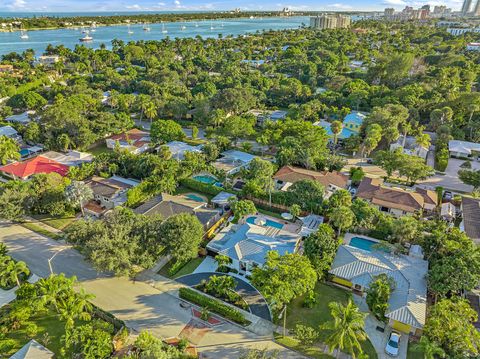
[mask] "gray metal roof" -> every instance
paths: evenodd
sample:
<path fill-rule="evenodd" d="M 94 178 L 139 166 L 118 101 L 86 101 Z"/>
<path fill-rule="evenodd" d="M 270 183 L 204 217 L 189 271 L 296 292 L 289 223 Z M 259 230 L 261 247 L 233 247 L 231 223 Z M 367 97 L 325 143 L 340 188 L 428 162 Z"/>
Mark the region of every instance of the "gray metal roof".
<path fill-rule="evenodd" d="M 373 278 L 380 274 L 386 274 L 395 281 L 396 286 L 390 297 L 389 306 L 386 317 L 412 326 L 416 328 L 422 328 L 425 323 L 426 315 L 426 302 L 427 288 L 426 277 L 428 269 L 428 262 L 420 258 L 409 256 L 391 254 L 381 251 L 368 251 L 347 245 L 343 245 L 338 248 L 337 254 L 331 268 L 330 273 L 336 276 L 347 280 L 363 287 L 368 287 Z"/>
<path fill-rule="evenodd" d="M 34 340 L 32 339 L 26 344 L 18 351 L 9 358 L 12 359 L 50 359 L 54 357 L 54 353 L 49 350 Z"/>

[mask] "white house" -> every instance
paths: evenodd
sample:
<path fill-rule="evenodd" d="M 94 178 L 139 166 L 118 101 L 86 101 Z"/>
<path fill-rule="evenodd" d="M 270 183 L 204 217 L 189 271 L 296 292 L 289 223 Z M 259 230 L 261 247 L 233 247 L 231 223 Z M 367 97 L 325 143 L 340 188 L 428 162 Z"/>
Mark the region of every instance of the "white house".
<path fill-rule="evenodd" d="M 60 61 L 60 56 L 56 55 L 46 55 L 38 57 L 38 63 L 45 66 L 51 66 Z"/>
<path fill-rule="evenodd" d="M 5 121 L 10 122 L 20 123 L 26 125 L 24 124 L 28 124 L 31 120 L 31 116 L 35 115 L 36 111 L 30 110 L 28 111 L 26 111 L 20 114 L 14 115 L 9 116 L 5 118 Z"/>
<path fill-rule="evenodd" d="M 406 139 L 402 134 L 396 142 L 390 145 L 390 150 L 393 151 L 399 148 L 406 154 L 412 156 L 417 156 L 426 159 L 428 154 L 429 149 L 424 147 L 417 144 L 415 137 L 411 136 L 407 136 Z"/>
<path fill-rule="evenodd" d="M 213 164 L 214 167 L 225 172 L 228 175 L 232 175 L 239 172 L 242 168 L 246 168 L 255 157 L 258 157 L 248 153 L 236 150 L 229 150 L 222 153 L 222 157 L 216 160 Z"/>
<path fill-rule="evenodd" d="M 123 149 L 135 154 L 139 154 L 147 151 L 150 145 L 151 140 L 149 132 L 143 131 L 136 129 L 132 129 L 128 131 L 123 133 L 110 136 L 106 140 L 106 144 L 107 148 L 114 149 L 117 145 L 121 149 Z"/>
<path fill-rule="evenodd" d="M 12 126 L 8 125 L 6 126 L 4 126 L 0 127 L 0 136 L 5 136 L 10 138 L 16 140 L 16 141 L 21 140 L 21 136 L 18 133 Z"/>
<path fill-rule="evenodd" d="M 475 160 L 479 160 L 480 154 L 480 143 L 476 143 L 458 140 L 449 140 L 449 152 L 451 157 L 463 158 Z"/>
<path fill-rule="evenodd" d="M 163 146 L 167 146 L 169 149 L 172 155 L 172 157 L 178 160 L 184 160 L 186 151 L 187 152 L 193 152 L 200 153 L 202 150 L 203 145 L 193 146 L 188 144 L 184 142 L 178 141 L 171 141 Z M 156 149 L 159 150 L 162 146 L 160 146 Z"/>

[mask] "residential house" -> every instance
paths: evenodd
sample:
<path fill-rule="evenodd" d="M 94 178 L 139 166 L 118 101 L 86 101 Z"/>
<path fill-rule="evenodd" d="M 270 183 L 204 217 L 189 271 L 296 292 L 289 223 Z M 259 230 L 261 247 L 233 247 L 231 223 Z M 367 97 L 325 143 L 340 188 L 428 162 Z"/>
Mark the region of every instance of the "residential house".
<path fill-rule="evenodd" d="M 242 65 L 243 64 L 246 64 L 252 67 L 257 68 L 265 64 L 267 62 L 264 60 L 250 60 L 244 59 L 246 60 L 241 60 Z"/>
<path fill-rule="evenodd" d="M 342 130 L 338 135 L 338 139 L 343 140 L 348 138 L 354 135 L 358 135 L 360 131 L 361 127 L 366 116 L 364 113 L 353 111 L 345 117 L 342 123 Z M 320 120 L 322 121 L 315 122 L 314 125 L 321 126 L 326 130 L 327 134 L 330 138 L 335 137 L 331 129 L 331 123 L 325 120 Z"/>
<path fill-rule="evenodd" d="M 301 236 L 284 230 L 266 225 L 258 225 L 254 223 L 246 222 L 242 224 L 232 224 L 222 229 L 206 247 L 208 252 L 214 256 L 219 254 L 228 256 L 231 260 L 230 267 L 236 270 L 241 274 L 250 275 L 253 268 L 263 266 L 265 262 L 265 257 L 269 251 L 276 251 L 281 255 L 292 253 L 297 251 Z"/>
<path fill-rule="evenodd" d="M 117 176 L 113 176 L 109 178 L 104 178 L 96 176 L 85 182 L 92 190 L 94 198 L 85 205 L 84 208 L 85 212 L 90 215 L 98 218 L 108 211 L 116 207 L 123 205 L 127 200 L 127 191 L 132 188 L 140 184 L 140 182 L 132 179 L 128 179 Z"/>
<path fill-rule="evenodd" d="M 135 209 L 134 212 L 138 214 L 151 215 L 160 214 L 165 219 L 181 213 L 186 213 L 194 215 L 197 217 L 204 227 L 205 231 L 207 231 L 219 221 L 221 216 L 221 211 L 219 210 L 208 208 L 208 203 L 205 201 L 200 201 L 200 199 L 191 195 L 183 195 L 175 196 L 167 194 L 162 194 L 152 198 Z"/>
<path fill-rule="evenodd" d="M 249 164 L 256 156 L 252 155 L 248 153 L 236 150 L 228 150 L 221 154 L 222 157 L 216 160 L 213 164 L 214 167 L 225 172 L 228 175 L 232 175 L 239 172 L 242 168 L 246 168 Z"/>
<path fill-rule="evenodd" d="M 424 147 L 417 144 L 415 137 L 411 136 L 406 136 L 406 139 L 402 134 L 396 142 L 390 145 L 390 150 L 393 151 L 399 148 L 406 154 L 412 156 L 417 156 L 426 159 L 428 154 L 429 149 Z"/>
<path fill-rule="evenodd" d="M 331 172 L 325 171 L 320 172 L 292 166 L 284 166 L 278 170 L 276 174 L 273 177 L 276 189 L 285 191 L 293 184 L 301 180 L 305 180 L 307 179 L 316 181 L 320 183 L 324 186 L 326 192 L 330 194 L 340 189 L 346 189 L 348 186 L 348 176 L 336 171 Z"/>
<path fill-rule="evenodd" d="M 260 110 L 254 109 L 256 110 L 251 110 L 247 113 L 254 115 L 256 117 L 257 121 L 257 126 L 262 127 L 266 124 L 267 121 L 271 121 L 274 122 L 285 119 L 287 114 L 287 111 L 279 110 Z"/>
<path fill-rule="evenodd" d="M 119 148 L 135 154 L 139 154 L 147 151 L 149 147 L 151 142 L 150 133 L 148 132 L 136 129 L 132 129 L 128 131 L 123 133 L 110 136 L 106 140 L 106 144 L 107 148 L 113 149 L 119 146 Z"/>
<path fill-rule="evenodd" d="M 174 158 L 178 160 L 184 160 L 186 151 L 187 152 L 194 152 L 201 153 L 202 151 L 203 146 L 202 145 L 194 146 L 188 144 L 184 142 L 178 141 L 172 141 L 162 146 L 166 146 L 169 148 L 171 155 L 172 153 L 172 158 Z M 159 150 L 161 146 L 156 149 Z"/>
<path fill-rule="evenodd" d="M 435 191 L 417 188 L 413 191 L 400 188 L 389 187 L 383 186 L 383 179 L 364 178 L 358 188 L 356 196 L 368 201 L 382 211 L 387 212 L 397 217 L 424 211 L 433 211 L 436 207 L 438 203 L 438 197 Z"/>
<path fill-rule="evenodd" d="M 44 66 L 52 66 L 60 61 L 60 56 L 56 55 L 44 55 L 46 56 L 42 56 L 38 57 L 38 63 Z"/>
<path fill-rule="evenodd" d="M 0 73 L 11 73 L 15 70 L 14 69 L 13 65 L 7 64 L 0 64 Z"/>
<path fill-rule="evenodd" d="M 5 136 L 15 140 L 15 141 L 19 141 L 22 139 L 20 135 L 12 126 L 8 125 L 0 127 L 0 136 Z"/>
<path fill-rule="evenodd" d="M 468 43 L 466 47 L 467 51 L 480 51 L 480 43 L 476 42 L 471 42 L 473 43 Z"/>
<path fill-rule="evenodd" d="M 31 120 L 31 116 L 35 115 L 36 111 L 30 110 L 28 111 L 26 111 L 20 114 L 14 115 L 9 116 L 5 118 L 5 121 L 9 122 L 20 123 L 25 125 L 29 123 Z"/>
<path fill-rule="evenodd" d="M 451 157 L 462 158 L 476 160 L 480 160 L 480 143 L 475 143 L 466 141 L 456 140 L 449 140 L 449 152 Z"/>
<path fill-rule="evenodd" d="M 428 270 L 428 263 L 415 253 L 408 255 L 394 255 L 381 250 L 367 250 L 348 245 L 341 245 L 338 250 L 329 273 L 333 276 L 332 282 L 343 287 L 351 289 L 355 294 L 364 295 L 376 275 L 385 274 L 395 282 L 395 288 L 392 292 L 388 302 L 389 306 L 385 315 L 388 320 L 388 324 L 395 330 L 420 336 L 426 321 L 427 295 L 427 286 L 426 277 Z"/>
<path fill-rule="evenodd" d="M 74 166 L 78 166 L 82 164 L 93 160 L 93 155 L 76 151 L 71 151 L 66 154 L 50 151 L 21 162 L 16 162 L 0 167 L 0 173 L 11 178 L 25 180 L 36 174 L 58 173 L 62 176 L 66 176 L 70 167 Z"/>
<path fill-rule="evenodd" d="M 11 356 L 10 359 L 51 359 L 55 357 L 54 353 L 33 339 L 31 339 L 28 343 L 24 345 L 21 349 Z"/>
<path fill-rule="evenodd" d="M 475 243 L 480 244 L 480 199 L 476 199 L 467 197 L 462 197 L 461 209 L 463 215 L 463 219 L 460 225 L 460 229 L 464 231 Z"/>
<path fill-rule="evenodd" d="M 223 212 L 224 211 L 229 210 L 230 206 L 230 201 L 237 199 L 236 195 L 231 193 L 222 191 L 222 192 L 218 193 L 216 196 L 211 199 L 211 203 L 217 208 L 221 208 Z"/>

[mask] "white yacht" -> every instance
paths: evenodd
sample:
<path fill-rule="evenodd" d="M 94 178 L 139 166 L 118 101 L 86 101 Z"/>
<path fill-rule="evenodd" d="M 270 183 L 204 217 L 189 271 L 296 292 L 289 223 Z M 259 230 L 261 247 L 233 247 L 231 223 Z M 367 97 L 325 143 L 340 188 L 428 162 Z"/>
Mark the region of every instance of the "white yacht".
<path fill-rule="evenodd" d="M 20 38 L 23 39 L 29 39 L 29 37 L 26 31 L 22 30 L 21 29 L 21 34 Z"/>
<path fill-rule="evenodd" d="M 165 25 L 166 24 L 162 23 L 162 33 L 165 33 L 163 34 L 168 33 L 167 28 L 166 30 Z"/>
<path fill-rule="evenodd" d="M 127 25 L 128 30 L 127 33 L 129 34 L 133 34 L 134 33 L 130 28 L 130 24 Z"/>
<path fill-rule="evenodd" d="M 93 41 L 93 37 L 90 36 L 88 31 L 87 31 L 84 37 L 80 38 L 79 41 L 82 42 L 89 42 Z"/>
<path fill-rule="evenodd" d="M 182 25 L 181 28 L 182 32 L 184 30 L 186 30 L 186 26 L 184 25 Z"/>
<path fill-rule="evenodd" d="M 148 32 L 152 29 L 147 25 L 149 24 L 144 24 L 143 30 L 147 32 Z"/>

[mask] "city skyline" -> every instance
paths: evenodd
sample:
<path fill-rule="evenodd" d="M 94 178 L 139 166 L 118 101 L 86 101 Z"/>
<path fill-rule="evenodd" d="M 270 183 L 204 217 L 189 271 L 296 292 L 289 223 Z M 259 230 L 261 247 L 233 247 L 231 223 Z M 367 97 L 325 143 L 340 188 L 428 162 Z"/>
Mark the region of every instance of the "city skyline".
<path fill-rule="evenodd" d="M 77 11 L 88 12 L 113 11 L 203 11 L 228 10 L 239 8 L 244 11 L 253 10 L 280 10 L 284 8 L 289 8 L 294 11 L 381 11 L 388 6 L 400 10 L 406 6 L 419 7 L 426 4 L 434 5 L 445 5 L 459 12 L 463 5 L 461 0 L 433 1 L 378 0 L 374 2 L 365 0 L 361 1 L 349 0 L 342 1 L 334 0 L 324 0 L 320 1 L 308 0 L 283 2 L 276 0 L 265 1 L 260 4 L 247 0 L 242 0 L 234 2 L 228 1 L 168 0 L 148 0 L 128 1 L 102 0 L 88 0 L 80 2 L 73 0 L 5 0 L 4 5 L 0 6 L 0 12 L 73 12 Z"/>

